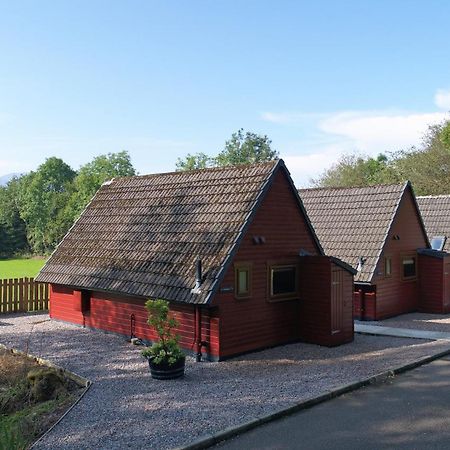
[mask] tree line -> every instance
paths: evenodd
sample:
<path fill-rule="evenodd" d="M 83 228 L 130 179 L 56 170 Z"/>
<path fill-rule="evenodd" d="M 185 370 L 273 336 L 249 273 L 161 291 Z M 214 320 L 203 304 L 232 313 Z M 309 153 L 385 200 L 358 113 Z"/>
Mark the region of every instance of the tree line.
<path fill-rule="evenodd" d="M 431 126 L 423 137 L 422 143 L 418 148 L 414 147 L 389 154 L 380 154 L 376 157 L 361 156 L 357 154 L 344 155 L 329 169 L 325 171 L 316 179 L 310 181 L 316 187 L 337 187 L 368 186 L 377 184 L 396 183 L 411 181 L 417 195 L 431 195 L 450 194 L 450 120 L 440 124 Z"/>
<path fill-rule="evenodd" d="M 75 171 L 60 158 L 50 157 L 34 171 L 12 179 L 5 187 L 0 187 L 0 257 L 4 258 L 19 254 L 31 254 L 42 255 L 50 253 L 61 240 L 103 183 L 115 177 L 130 176 L 137 174 L 127 151 L 98 156 Z M 183 158 L 179 158 L 176 164 L 176 170 L 191 170 L 210 167 L 269 161 L 278 158 L 278 152 L 272 149 L 270 139 L 266 136 L 244 131 L 240 129 L 225 142 L 224 149 L 212 157 L 203 153 L 189 154 Z"/>
<path fill-rule="evenodd" d="M 41 255 L 51 252 L 63 237 L 98 189 L 102 183 L 114 177 L 135 175 L 135 170 L 132 165 L 129 154 L 125 151 L 98 156 L 77 171 L 74 170 L 60 158 L 50 157 L 34 171 L 14 178 L 5 186 L 0 188 L 0 257 L 9 257 L 14 255 L 31 253 Z"/>
<path fill-rule="evenodd" d="M 61 159 L 54 157 L 49 158 L 34 171 L 12 179 L 5 187 L 0 187 L 0 257 L 9 257 L 20 253 L 47 254 L 53 250 L 82 212 L 103 182 L 115 177 L 130 176 L 137 174 L 127 151 L 98 156 L 75 171 Z M 420 147 L 389 154 L 380 154 L 376 157 L 361 156 L 357 154 L 344 155 L 329 169 L 316 179 L 311 180 L 312 185 L 318 187 L 334 187 L 367 186 L 377 184 L 411 181 L 417 194 L 424 195 L 450 194 L 450 120 L 429 128 Z M 176 170 L 189 170 L 268 161 L 279 158 L 279 153 L 271 147 L 272 142 L 268 137 L 239 129 L 226 141 L 223 150 L 213 157 L 201 152 L 187 155 L 176 162 Z"/>

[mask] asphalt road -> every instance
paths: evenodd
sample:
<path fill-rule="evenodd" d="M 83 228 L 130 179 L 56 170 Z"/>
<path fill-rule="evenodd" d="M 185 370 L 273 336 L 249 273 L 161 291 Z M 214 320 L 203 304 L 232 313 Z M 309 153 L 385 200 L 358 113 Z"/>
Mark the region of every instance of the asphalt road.
<path fill-rule="evenodd" d="M 268 449 L 362 449 L 366 450 L 377 449 L 450 449 L 450 357 L 446 357 L 396 377 L 385 384 L 367 387 L 263 426 L 216 446 L 221 449 Z"/>

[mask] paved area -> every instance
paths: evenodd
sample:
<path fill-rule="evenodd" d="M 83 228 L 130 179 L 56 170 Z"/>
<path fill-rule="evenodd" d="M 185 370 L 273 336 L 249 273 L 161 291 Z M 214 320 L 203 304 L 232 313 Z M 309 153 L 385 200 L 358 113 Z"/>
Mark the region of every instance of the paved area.
<path fill-rule="evenodd" d="M 274 412 L 342 386 L 450 348 L 449 342 L 362 335 L 356 335 L 354 343 L 334 348 L 328 348 L 305 344 L 294 344 L 254 353 L 220 363 L 196 363 L 192 360 L 187 361 L 187 370 L 185 379 L 169 381 L 155 381 L 150 378 L 147 362 L 140 357 L 140 349 L 126 342 L 124 337 L 85 329 L 72 325 L 49 320 L 47 315 L 0 316 L 0 342 L 50 360 L 93 381 L 93 385 L 84 398 L 66 417 L 37 447 L 41 449 L 104 449 L 141 448 L 164 449 L 185 445 L 199 438 Z"/>
<path fill-rule="evenodd" d="M 448 449 L 450 445 L 450 359 L 446 357 L 402 375 L 383 385 L 370 386 L 269 424 L 260 427 L 217 446 L 223 450 L 260 449 L 296 450 L 300 448 L 311 450 L 332 449 L 336 450 L 361 449 L 367 450 L 394 449 Z"/>
<path fill-rule="evenodd" d="M 366 334 L 384 336 L 388 336 L 419 339 L 436 340 L 450 340 L 450 332 L 420 330 L 408 328 L 397 328 L 386 326 L 382 323 L 378 325 L 368 324 L 364 322 L 355 323 L 355 332 Z"/>
<path fill-rule="evenodd" d="M 354 322 L 368 325 L 410 329 L 432 331 L 439 332 L 450 333 L 450 314 L 444 314 L 446 315 L 438 314 L 416 313 L 410 313 L 379 321 L 372 321 Z"/>

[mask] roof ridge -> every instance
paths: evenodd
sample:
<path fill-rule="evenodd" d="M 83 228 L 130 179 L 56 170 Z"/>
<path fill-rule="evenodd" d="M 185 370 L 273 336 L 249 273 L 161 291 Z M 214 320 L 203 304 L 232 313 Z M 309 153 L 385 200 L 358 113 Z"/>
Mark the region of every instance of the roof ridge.
<path fill-rule="evenodd" d="M 360 189 L 368 189 L 380 187 L 387 187 L 396 186 L 400 188 L 404 188 L 405 184 L 409 182 L 409 180 L 401 183 L 382 183 L 366 186 L 341 186 L 325 187 L 303 188 L 298 189 L 299 192 L 306 191 L 331 191 L 335 190 L 337 191 L 341 190 Z"/>
<path fill-rule="evenodd" d="M 450 194 L 441 194 L 439 195 L 432 195 L 416 196 L 417 199 L 424 198 L 450 198 Z"/>
<path fill-rule="evenodd" d="M 184 170 L 165 172 L 136 175 L 120 177 L 115 177 L 112 181 L 141 178 L 149 178 L 165 176 L 170 175 L 178 175 L 200 173 L 219 171 L 242 169 L 250 167 L 267 166 L 274 166 L 280 161 L 285 162 L 281 159 L 275 159 L 270 161 L 254 163 L 247 163 L 214 167 L 205 168 L 189 170 L 184 171 Z"/>

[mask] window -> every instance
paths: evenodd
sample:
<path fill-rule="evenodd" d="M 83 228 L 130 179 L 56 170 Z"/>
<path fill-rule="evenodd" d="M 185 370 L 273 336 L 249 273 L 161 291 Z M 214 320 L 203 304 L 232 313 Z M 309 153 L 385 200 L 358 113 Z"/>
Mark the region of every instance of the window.
<path fill-rule="evenodd" d="M 436 236 L 432 238 L 431 242 L 431 246 L 433 250 L 443 251 L 442 250 L 446 241 L 446 237 L 444 236 Z"/>
<path fill-rule="evenodd" d="M 240 263 L 235 265 L 235 297 L 240 298 L 250 297 L 251 293 L 251 268 L 250 264 Z"/>
<path fill-rule="evenodd" d="M 410 257 L 405 257 L 402 259 L 403 273 L 403 277 L 404 279 L 408 279 L 416 277 L 416 257 L 412 257 L 408 256 Z"/>
<path fill-rule="evenodd" d="M 390 277 L 392 274 L 392 261 L 391 257 L 386 257 L 385 260 L 385 275 L 386 277 Z"/>
<path fill-rule="evenodd" d="M 283 297 L 292 297 L 297 296 L 297 267 L 294 265 L 287 265 L 283 266 L 270 266 L 270 295 L 272 298 Z"/>

